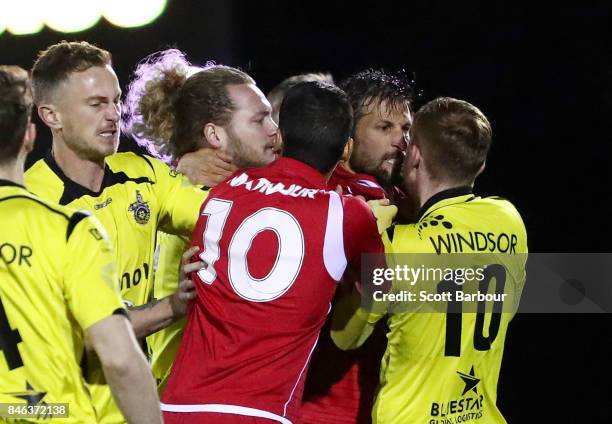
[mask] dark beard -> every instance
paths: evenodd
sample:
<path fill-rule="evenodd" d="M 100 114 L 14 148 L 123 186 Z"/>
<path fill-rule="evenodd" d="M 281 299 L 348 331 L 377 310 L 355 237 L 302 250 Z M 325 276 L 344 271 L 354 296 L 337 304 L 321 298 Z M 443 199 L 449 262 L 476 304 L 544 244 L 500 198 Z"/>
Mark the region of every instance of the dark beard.
<path fill-rule="evenodd" d="M 398 154 L 385 155 L 378 164 L 373 164 L 372 162 L 364 161 L 357 161 L 351 160 L 350 165 L 355 172 L 361 173 L 373 176 L 378 181 L 381 186 L 386 187 L 393 185 L 401 185 L 402 179 L 401 171 L 403 166 L 404 155 L 401 153 L 396 153 Z M 393 168 L 390 172 L 382 169 L 382 163 L 387 160 L 396 158 Z"/>

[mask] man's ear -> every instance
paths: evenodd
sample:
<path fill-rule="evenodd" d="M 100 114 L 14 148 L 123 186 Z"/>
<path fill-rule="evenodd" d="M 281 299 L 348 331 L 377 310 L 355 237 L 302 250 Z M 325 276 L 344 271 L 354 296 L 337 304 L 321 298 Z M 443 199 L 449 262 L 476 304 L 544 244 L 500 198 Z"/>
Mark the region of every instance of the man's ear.
<path fill-rule="evenodd" d="M 343 153 L 341 159 L 341 161 L 346 162 L 348 162 L 352 154 L 353 149 L 354 145 L 354 141 L 352 137 L 349 137 L 349 138 L 344 148 Z"/>
<path fill-rule="evenodd" d="M 486 161 L 484 161 L 480 167 L 476 175 L 477 176 L 478 176 L 485 170 L 486 166 Z"/>
<path fill-rule="evenodd" d="M 284 145 L 284 140 L 282 131 L 278 127 L 276 134 L 276 143 L 279 149 L 282 150 L 282 146 Z"/>
<path fill-rule="evenodd" d="M 203 131 L 204 141 L 215 149 L 220 149 L 225 147 L 223 138 L 225 134 L 225 130 L 221 127 L 213 123 L 208 123 L 204 126 Z"/>
<path fill-rule="evenodd" d="M 405 160 L 407 169 L 418 169 L 421 165 L 422 157 L 419 145 L 412 143 L 408 144 Z"/>
<path fill-rule="evenodd" d="M 34 143 L 36 136 L 36 127 L 34 123 L 28 123 L 25 134 L 24 133 L 23 146 L 23 150 L 24 150 L 26 154 L 28 154 L 32 151 L 34 147 Z"/>
<path fill-rule="evenodd" d="M 47 126 L 53 130 L 57 130 L 62 129 L 61 116 L 54 105 L 48 104 L 43 104 L 37 107 L 38 114 L 40 118 Z"/>

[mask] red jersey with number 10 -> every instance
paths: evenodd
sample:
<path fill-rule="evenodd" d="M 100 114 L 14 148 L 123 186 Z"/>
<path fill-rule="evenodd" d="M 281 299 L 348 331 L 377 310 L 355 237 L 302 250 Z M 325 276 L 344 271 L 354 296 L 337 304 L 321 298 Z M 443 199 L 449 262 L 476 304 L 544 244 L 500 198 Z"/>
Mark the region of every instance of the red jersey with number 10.
<path fill-rule="evenodd" d="M 309 166 L 289 158 L 282 158 L 267 167 L 240 171 L 212 190 L 203 205 L 192 243 L 200 248 L 200 258 L 208 265 L 195 276 L 198 297 L 191 306 L 183 339 L 163 400 L 162 409 L 169 412 L 213 412 L 268 418 L 284 423 L 299 422 L 299 410 L 308 361 L 330 308 L 330 302 L 347 265 L 359 267 L 361 252 L 383 253 L 383 248 L 373 214 L 361 200 L 325 190 L 326 180 Z"/>

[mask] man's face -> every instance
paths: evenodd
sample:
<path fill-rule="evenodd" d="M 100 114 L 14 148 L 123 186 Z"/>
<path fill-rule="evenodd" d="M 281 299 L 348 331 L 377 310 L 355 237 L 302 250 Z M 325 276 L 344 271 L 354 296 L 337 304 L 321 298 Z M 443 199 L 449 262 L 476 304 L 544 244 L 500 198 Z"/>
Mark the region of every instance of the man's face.
<path fill-rule="evenodd" d="M 117 151 L 119 140 L 119 121 L 121 114 L 121 105 L 120 101 L 121 93 L 117 77 L 112 68 L 108 66 L 95 66 L 81 72 L 74 72 L 58 87 L 54 96 L 56 109 L 61 125 L 60 132 L 67 146 L 81 158 L 93 161 L 99 161 Z"/>
<path fill-rule="evenodd" d="M 230 123 L 226 128 L 228 139 L 227 150 L 233 157 L 233 162 L 238 168 L 257 167 L 266 165 L 274 161 L 277 148 L 277 126 L 271 116 L 272 108 L 263 93 L 254 84 L 228 85 L 228 94 L 235 108 Z"/>
<path fill-rule="evenodd" d="M 350 159 L 351 168 L 356 172 L 372 175 L 384 186 L 392 184 L 401 168 L 407 144 L 406 137 L 412 123 L 412 117 L 408 105 L 391 105 L 374 99 L 365 110 L 365 114 L 357 122 L 354 133 L 354 149 Z"/>

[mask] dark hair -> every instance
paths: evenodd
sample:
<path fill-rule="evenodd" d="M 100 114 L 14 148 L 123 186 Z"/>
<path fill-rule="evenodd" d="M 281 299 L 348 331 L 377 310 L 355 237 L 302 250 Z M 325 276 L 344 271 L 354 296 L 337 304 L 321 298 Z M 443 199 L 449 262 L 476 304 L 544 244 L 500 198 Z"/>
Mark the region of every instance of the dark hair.
<path fill-rule="evenodd" d="M 0 165 L 13 161 L 17 156 L 22 146 L 23 138 L 26 132 L 33 104 L 29 78 L 27 72 L 21 68 L 16 66 L 1 66 L 0 67 Z"/>
<path fill-rule="evenodd" d="M 273 119 L 278 122 L 280 106 L 281 106 L 283 99 L 289 89 L 301 82 L 317 81 L 326 82 L 332 84 L 334 83 L 333 76 L 329 73 L 318 72 L 316 73 L 307 73 L 290 76 L 282 81 L 271 90 L 267 96 L 267 97 L 273 109 L 272 114 Z"/>
<path fill-rule="evenodd" d="M 164 159 L 175 159 L 186 153 L 197 150 L 203 135 L 202 129 L 208 122 L 223 126 L 230 122 L 234 107 L 227 91 L 227 85 L 255 84 L 254 80 L 244 72 L 231 67 L 209 63 L 203 67 L 197 67 L 190 64 L 180 50 L 168 49 L 149 56 L 140 63 L 135 72 L 135 76 L 129 87 L 125 102 L 124 127 L 140 145 L 146 146 L 151 153 Z"/>
<path fill-rule="evenodd" d="M 330 84 L 316 81 L 299 83 L 288 91 L 281 106 L 280 121 L 279 125 L 283 138 L 283 155 L 306 163 L 325 175 L 336 165 L 340 158 L 351 131 L 353 121 L 352 116 L 352 109 L 347 95 L 339 88 Z"/>
<path fill-rule="evenodd" d="M 395 108 L 399 110 L 410 107 L 414 97 L 414 81 L 408 78 L 404 71 L 393 74 L 389 74 L 382 70 L 367 69 L 351 76 L 344 80 L 339 85 L 347 94 L 353 108 L 354 114 L 354 127 L 365 113 L 366 109 L 375 103 L 379 105 L 384 102 L 386 107 Z"/>
<path fill-rule="evenodd" d="M 444 178 L 459 183 L 472 184 L 485 161 L 492 141 L 492 131 L 490 123 L 484 114 L 477 108 L 468 102 L 446 97 L 441 97 L 433 100 L 424 105 L 415 115 L 414 121 L 411 129 L 412 141 L 421 147 L 426 164 L 434 179 Z"/>
<path fill-rule="evenodd" d="M 64 81 L 74 72 L 82 72 L 92 67 L 97 66 L 103 67 L 111 64 L 111 54 L 107 51 L 99 48 L 85 41 L 75 42 L 62 41 L 59 43 L 55 44 L 40 52 L 32 70 L 32 80 L 34 95 L 34 100 L 36 104 L 49 101 L 57 85 Z"/>

